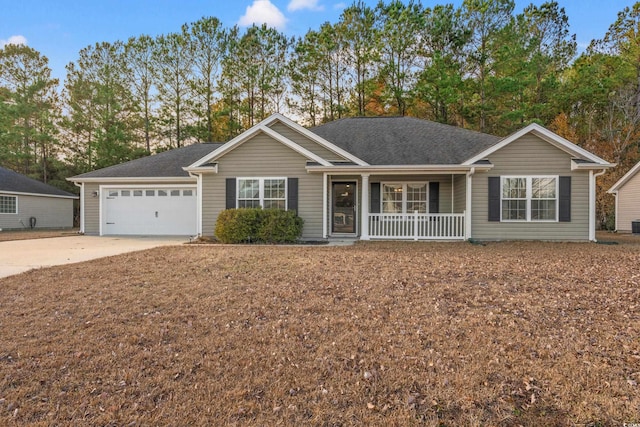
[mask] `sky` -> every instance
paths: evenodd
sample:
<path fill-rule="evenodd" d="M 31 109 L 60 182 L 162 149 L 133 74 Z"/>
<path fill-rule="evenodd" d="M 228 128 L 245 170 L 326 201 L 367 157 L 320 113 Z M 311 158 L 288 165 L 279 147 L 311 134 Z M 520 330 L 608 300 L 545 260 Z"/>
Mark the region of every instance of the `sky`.
<path fill-rule="evenodd" d="M 97 42 L 111 42 L 145 34 L 153 36 L 179 31 L 183 24 L 194 22 L 205 16 L 215 16 L 227 27 L 266 23 L 292 36 L 302 36 L 310 29 L 318 29 L 323 22 L 337 22 L 342 10 L 354 0 L 4 0 L 0 10 L 0 47 L 9 42 L 27 44 L 48 58 L 53 76 L 63 81 L 66 64 L 76 60 L 81 49 Z M 565 8 L 571 32 L 576 34 L 579 52 L 584 50 L 593 39 L 602 38 L 611 24 L 615 22 L 618 12 L 635 3 L 630 0 L 558 0 L 559 5 Z M 463 0 L 421 0 L 425 7 L 448 3 L 459 6 Z M 516 14 L 532 3 L 540 6 L 544 1 L 538 0 L 516 0 Z M 368 5 L 375 6 L 378 0 L 364 0 Z"/>

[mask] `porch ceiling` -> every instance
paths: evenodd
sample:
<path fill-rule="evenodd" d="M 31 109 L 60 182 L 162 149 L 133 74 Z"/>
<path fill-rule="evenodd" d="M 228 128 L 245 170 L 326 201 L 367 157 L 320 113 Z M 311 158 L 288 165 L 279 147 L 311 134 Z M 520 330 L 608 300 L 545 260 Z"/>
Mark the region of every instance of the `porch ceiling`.
<path fill-rule="evenodd" d="M 378 166 L 365 166 L 341 165 L 325 166 L 308 163 L 305 169 L 310 173 L 318 172 L 318 173 L 341 174 L 382 174 L 423 175 L 449 173 L 450 174 L 465 174 L 471 172 L 489 171 L 493 168 L 493 164 L 486 162 L 467 166 L 459 165 L 400 165 Z"/>

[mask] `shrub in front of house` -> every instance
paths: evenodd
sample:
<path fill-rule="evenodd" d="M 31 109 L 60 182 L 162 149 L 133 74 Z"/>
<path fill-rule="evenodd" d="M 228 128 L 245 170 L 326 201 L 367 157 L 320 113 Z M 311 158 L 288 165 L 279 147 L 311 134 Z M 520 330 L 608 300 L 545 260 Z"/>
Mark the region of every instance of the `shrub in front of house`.
<path fill-rule="evenodd" d="M 303 226 L 303 220 L 292 211 L 285 211 L 276 209 L 241 208 L 224 210 L 219 214 L 215 228 L 215 236 L 221 243 L 294 243 L 301 237 Z"/>
<path fill-rule="evenodd" d="M 294 211 L 286 211 L 275 209 L 262 210 L 259 216 L 261 220 L 258 230 L 258 240 L 265 243 L 292 243 L 297 241 L 301 236 L 303 228 L 303 219 L 297 216 Z"/>

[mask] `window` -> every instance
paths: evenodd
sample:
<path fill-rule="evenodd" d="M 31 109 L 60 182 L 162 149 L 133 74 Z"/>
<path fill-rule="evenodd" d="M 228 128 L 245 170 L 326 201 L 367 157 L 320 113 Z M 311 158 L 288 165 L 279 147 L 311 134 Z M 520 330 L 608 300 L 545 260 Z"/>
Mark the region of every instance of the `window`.
<path fill-rule="evenodd" d="M 108 193 L 108 197 L 118 197 L 119 192 L 116 190 L 109 190 Z"/>
<path fill-rule="evenodd" d="M 158 190 L 158 196 L 161 197 L 166 197 L 168 195 L 167 190 Z"/>
<path fill-rule="evenodd" d="M 180 190 L 171 190 L 170 193 L 171 196 L 180 196 Z"/>
<path fill-rule="evenodd" d="M 502 221 L 557 221 L 557 177 L 502 177 L 501 205 Z"/>
<path fill-rule="evenodd" d="M 145 193 L 146 196 L 149 197 L 154 197 L 155 195 L 155 190 L 146 190 Z"/>
<path fill-rule="evenodd" d="M 143 191 L 141 190 L 134 190 L 133 192 L 133 196 L 136 197 L 141 197 L 143 195 Z"/>
<path fill-rule="evenodd" d="M 279 209 L 284 210 L 285 208 L 286 197 L 285 188 L 285 179 L 264 179 L 264 200 L 263 207 L 266 209 Z"/>
<path fill-rule="evenodd" d="M 192 196 L 193 194 L 193 190 L 183 190 L 183 196 Z"/>
<path fill-rule="evenodd" d="M 266 209 L 286 209 L 286 178 L 238 178 L 237 183 L 237 208 L 255 208 L 262 207 Z"/>
<path fill-rule="evenodd" d="M 427 183 L 386 183 L 382 185 L 382 213 L 412 213 L 417 210 L 420 213 L 427 213 Z"/>
<path fill-rule="evenodd" d="M 17 214 L 17 196 L 0 196 L 0 214 Z"/>
<path fill-rule="evenodd" d="M 121 192 L 121 196 L 126 197 L 130 196 L 130 190 L 122 190 Z"/>

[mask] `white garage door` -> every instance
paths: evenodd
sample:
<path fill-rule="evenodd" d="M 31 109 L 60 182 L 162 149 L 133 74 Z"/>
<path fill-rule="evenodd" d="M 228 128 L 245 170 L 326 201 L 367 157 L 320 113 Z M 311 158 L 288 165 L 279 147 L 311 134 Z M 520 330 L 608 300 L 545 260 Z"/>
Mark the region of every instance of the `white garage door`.
<path fill-rule="evenodd" d="M 196 199 L 196 191 L 195 187 L 158 187 L 136 188 L 108 188 L 102 190 L 102 204 L 103 208 L 102 225 L 102 234 L 107 235 L 193 235 L 197 234 L 196 215 L 197 206 Z"/>

